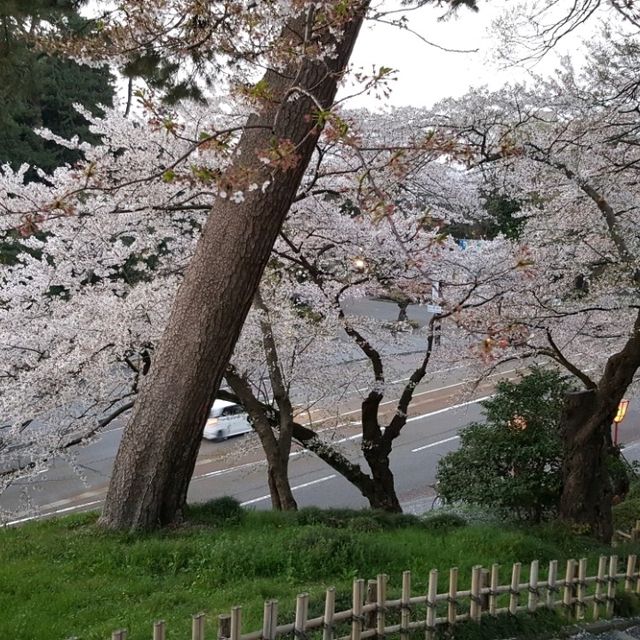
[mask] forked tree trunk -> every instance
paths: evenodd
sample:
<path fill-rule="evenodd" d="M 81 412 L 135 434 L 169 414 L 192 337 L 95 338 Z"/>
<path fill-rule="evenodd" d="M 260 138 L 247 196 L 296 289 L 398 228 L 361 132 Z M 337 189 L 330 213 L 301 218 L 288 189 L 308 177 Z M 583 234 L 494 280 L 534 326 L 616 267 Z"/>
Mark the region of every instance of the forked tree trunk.
<path fill-rule="evenodd" d="M 268 462 L 268 481 L 272 505 L 273 510 L 286 511 L 293 511 L 297 510 L 297 503 L 292 492 L 288 477 L 288 466 L 286 462 L 279 460 L 275 466 Z"/>
<path fill-rule="evenodd" d="M 267 71 L 261 83 L 271 98 L 258 114 L 250 117 L 229 175 L 251 175 L 251 181 L 260 185 L 270 179 L 267 190 L 246 191 L 244 203 L 235 203 L 219 199 L 215 201 L 173 306 L 169 320 L 150 373 L 143 385 L 131 420 L 123 434 L 100 523 L 110 529 L 149 529 L 168 524 L 181 517 L 197 456 L 204 424 L 274 243 L 300 183 L 320 132 L 318 124 L 323 118 L 313 118 L 318 108 L 329 109 L 333 103 L 338 83 L 352 51 L 368 2 L 362 1 L 342 29 L 341 40 L 336 45 L 335 56 L 320 60 L 303 59 L 285 72 Z M 259 159 L 279 141 L 287 139 L 296 145 L 297 161 L 293 167 L 269 170 Z M 298 44 L 312 24 L 316 30 L 319 25 L 305 15 L 291 21 L 285 30 L 286 37 Z M 326 28 L 322 37 L 328 42 L 331 38 Z"/>
<path fill-rule="evenodd" d="M 365 453 L 365 457 L 371 470 L 372 480 L 372 489 L 367 497 L 372 508 L 380 509 L 388 512 L 401 513 L 402 509 L 395 488 L 394 476 L 390 468 L 389 457 L 389 452 L 385 452 L 385 448 L 379 443 L 370 446 Z"/>
<path fill-rule="evenodd" d="M 563 486 L 560 504 L 560 518 L 569 523 L 577 525 L 604 541 L 609 542 L 613 533 L 611 480 L 607 468 L 607 457 L 610 453 L 610 429 L 618 406 L 640 365 L 640 315 L 639 311 L 630 336 L 622 350 L 608 358 L 603 375 L 595 388 L 567 395 L 563 420 L 564 456 L 563 469 Z"/>

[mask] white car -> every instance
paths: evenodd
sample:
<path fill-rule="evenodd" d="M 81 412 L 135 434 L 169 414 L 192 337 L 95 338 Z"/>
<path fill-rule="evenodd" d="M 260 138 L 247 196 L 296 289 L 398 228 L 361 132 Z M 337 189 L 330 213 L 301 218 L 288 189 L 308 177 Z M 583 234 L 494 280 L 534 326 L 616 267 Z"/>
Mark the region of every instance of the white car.
<path fill-rule="evenodd" d="M 215 399 L 208 419 L 203 432 L 203 438 L 210 440 L 215 440 L 219 441 L 224 440 L 232 436 L 243 434 L 251 431 L 252 427 L 248 419 L 248 414 L 242 406 L 228 401 Z"/>

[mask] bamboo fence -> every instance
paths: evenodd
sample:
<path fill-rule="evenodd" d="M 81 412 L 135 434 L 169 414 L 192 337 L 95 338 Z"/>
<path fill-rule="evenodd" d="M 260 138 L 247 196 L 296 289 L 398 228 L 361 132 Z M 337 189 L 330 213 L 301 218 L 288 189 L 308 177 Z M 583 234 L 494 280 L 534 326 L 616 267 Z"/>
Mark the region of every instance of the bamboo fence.
<path fill-rule="evenodd" d="M 373 580 L 354 579 L 349 609 L 336 611 L 336 591 L 333 587 L 326 590 L 322 615 L 309 617 L 310 596 L 305 592 L 296 597 L 294 620 L 279 625 L 278 600 L 267 600 L 264 604 L 262 629 L 242 633 L 242 606 L 232 607 L 230 614 L 218 615 L 217 640 L 276 640 L 283 637 L 305 640 L 312 637 L 318 640 L 380 640 L 391 635 L 407 640 L 416 632 L 424 632 L 425 640 L 433 640 L 439 627 L 451 627 L 464 621 L 480 622 L 483 617 L 504 614 L 532 613 L 542 608 L 561 612 L 570 620 L 596 619 L 613 616 L 615 598 L 621 586 L 625 592 L 640 594 L 640 566 L 637 555 L 633 554 L 624 559 L 614 555 L 598 557 L 596 575 L 588 576 L 588 559 L 568 559 L 563 574 L 557 560 L 548 562 L 545 579 L 540 580 L 540 564 L 537 559 L 530 563 L 526 580 L 521 577 L 523 567 L 519 562 L 512 565 L 507 584 L 500 584 L 501 567 L 495 563 L 489 570 L 477 565 L 472 568 L 469 589 L 459 589 L 459 571 L 454 566 L 443 576 L 436 568 L 429 571 L 426 589 L 413 596 L 411 571 L 403 571 L 399 598 L 388 598 L 388 576 L 382 573 Z M 205 640 L 205 615 L 201 613 L 192 617 L 192 640 Z M 616 532 L 617 538 L 623 541 L 640 541 L 640 520 L 630 533 Z M 152 640 L 166 640 L 166 624 L 161 620 L 153 625 Z M 127 640 L 127 630 L 117 630 L 112 633 L 112 640 Z M 437 590 L 446 580 L 445 591 Z"/>

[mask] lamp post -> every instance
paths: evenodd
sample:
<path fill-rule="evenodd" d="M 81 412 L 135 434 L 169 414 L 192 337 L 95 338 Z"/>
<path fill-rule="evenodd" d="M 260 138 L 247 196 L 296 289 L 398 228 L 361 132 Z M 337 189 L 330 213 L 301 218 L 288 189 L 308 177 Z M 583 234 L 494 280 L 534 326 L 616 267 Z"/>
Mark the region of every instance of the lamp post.
<path fill-rule="evenodd" d="M 618 446 L 618 425 L 623 421 L 626 414 L 629 403 L 629 399 L 624 399 L 620 401 L 618 407 L 617 412 L 613 419 L 614 425 L 614 435 L 613 442 L 614 446 Z"/>

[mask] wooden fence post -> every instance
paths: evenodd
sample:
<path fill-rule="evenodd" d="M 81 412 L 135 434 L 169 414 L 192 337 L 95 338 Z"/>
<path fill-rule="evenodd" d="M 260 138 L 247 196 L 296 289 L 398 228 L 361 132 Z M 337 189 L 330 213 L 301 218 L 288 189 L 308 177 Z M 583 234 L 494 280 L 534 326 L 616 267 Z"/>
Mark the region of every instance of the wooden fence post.
<path fill-rule="evenodd" d="M 510 589 L 509 608 L 509 613 L 513 615 L 517 614 L 517 609 L 519 602 L 519 597 L 520 593 L 519 588 L 521 569 L 521 563 L 513 563 L 512 576 Z"/>
<path fill-rule="evenodd" d="M 153 629 L 153 640 L 166 640 L 166 632 L 165 623 L 163 620 L 154 622 Z"/>
<path fill-rule="evenodd" d="M 435 622 L 436 618 L 437 598 L 438 569 L 432 569 L 429 574 L 428 590 L 427 594 L 426 603 L 425 639 L 426 640 L 434 640 L 436 632 L 436 627 Z"/>
<path fill-rule="evenodd" d="M 563 605 L 565 608 L 568 616 L 572 616 L 573 593 L 574 575 L 575 577 L 576 564 L 574 559 L 569 559 L 566 566 L 564 590 L 563 593 Z"/>
<path fill-rule="evenodd" d="M 495 616 L 497 611 L 497 605 L 499 581 L 499 564 L 492 564 L 490 586 L 491 591 L 489 595 L 489 611 L 490 615 Z"/>
<path fill-rule="evenodd" d="M 477 565 L 472 568 L 471 585 L 470 602 L 469 615 L 471 621 L 480 622 L 481 611 L 480 590 L 480 579 L 482 567 Z"/>
<path fill-rule="evenodd" d="M 278 600 L 271 599 L 264 602 L 263 627 L 262 635 L 264 640 L 275 640 L 276 635 L 278 612 Z"/>
<path fill-rule="evenodd" d="M 489 570 L 483 568 L 480 572 L 480 607 L 481 611 L 488 611 L 489 609 L 490 594 L 485 590 L 491 591 L 490 584 L 490 574 Z"/>
<path fill-rule="evenodd" d="M 583 619 L 586 611 L 586 606 L 584 598 L 586 597 L 586 592 L 587 558 L 580 558 L 578 565 L 578 571 L 576 593 L 576 618 L 579 620 Z"/>
<path fill-rule="evenodd" d="M 296 601 L 294 629 L 294 638 L 304 638 L 306 633 L 306 627 L 308 616 L 309 593 L 302 593 L 297 596 Z"/>
<path fill-rule="evenodd" d="M 353 583 L 352 600 L 352 625 L 351 640 L 360 640 L 361 636 L 363 620 L 362 617 L 363 597 L 364 587 L 364 580 L 360 579 L 356 579 Z"/>
<path fill-rule="evenodd" d="M 377 580 L 371 579 L 367 581 L 366 604 L 377 604 Z M 376 628 L 377 624 L 377 613 L 376 609 L 370 609 L 365 615 L 364 625 L 366 629 Z"/>
<path fill-rule="evenodd" d="M 606 613 L 607 617 L 611 617 L 613 614 L 613 610 L 616 593 L 618 560 L 617 555 L 611 555 L 609 558 L 609 566 L 608 577 Z"/>
<path fill-rule="evenodd" d="M 456 623 L 457 611 L 457 593 L 458 571 L 458 567 L 450 568 L 449 577 L 448 608 L 447 619 L 449 625 L 453 625 Z"/>
<path fill-rule="evenodd" d="M 634 554 L 630 554 L 628 557 L 626 570 L 625 577 L 624 587 L 625 591 L 632 591 L 634 587 L 634 574 L 637 556 Z"/>
<path fill-rule="evenodd" d="M 332 587 L 326 590 L 324 615 L 323 624 L 324 622 L 323 631 L 323 640 L 333 640 L 335 604 L 335 588 Z"/>
<path fill-rule="evenodd" d="M 228 640 L 231 636 L 231 616 L 228 614 L 222 614 L 218 616 L 218 640 Z"/>
<path fill-rule="evenodd" d="M 205 615 L 201 613 L 192 616 L 192 640 L 205 640 L 204 636 L 205 630 Z"/>
<path fill-rule="evenodd" d="M 604 598 L 604 586 L 606 582 L 605 577 L 607 560 L 606 556 L 599 556 L 598 569 L 596 579 L 596 587 L 594 596 L 593 617 L 594 621 L 600 617 L 600 612 L 601 606 L 607 602 Z"/>
<path fill-rule="evenodd" d="M 554 609 L 556 604 L 556 594 L 558 590 L 557 583 L 557 578 L 558 564 L 557 560 L 551 560 L 549 563 L 546 596 L 546 604 L 549 609 Z"/>
<path fill-rule="evenodd" d="M 242 621 L 242 606 L 236 606 L 231 609 L 230 639 L 231 640 L 240 640 Z"/>
<path fill-rule="evenodd" d="M 401 640 L 409 640 L 410 609 L 411 587 L 411 571 L 404 571 L 402 575 L 401 609 L 400 616 L 400 634 Z"/>
<path fill-rule="evenodd" d="M 380 640 L 385 636 L 386 613 L 386 597 L 388 576 L 385 574 L 379 574 L 377 577 L 377 600 L 376 623 L 377 635 Z"/>
<path fill-rule="evenodd" d="M 527 608 L 529 612 L 535 612 L 538 605 L 539 595 L 538 584 L 539 564 L 538 560 L 532 560 L 530 567 Z"/>

